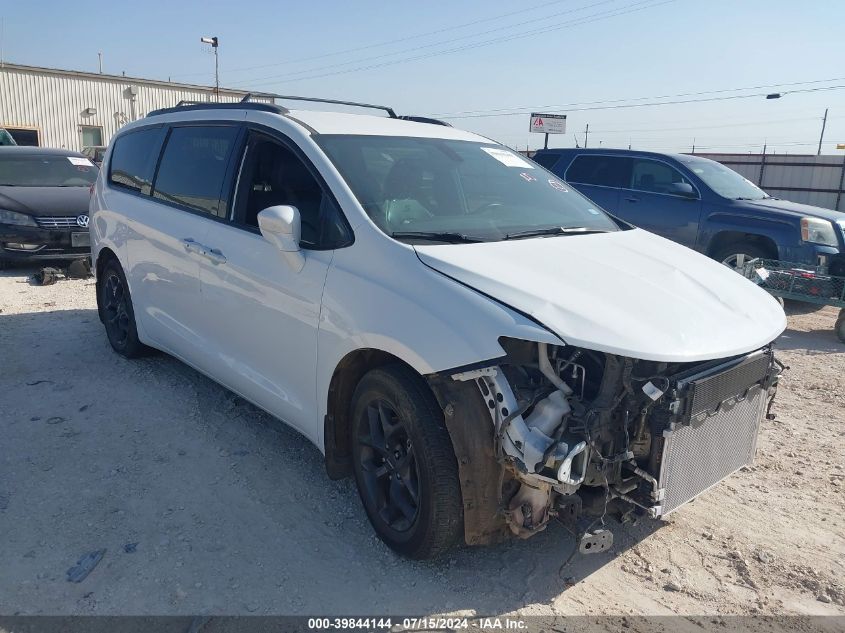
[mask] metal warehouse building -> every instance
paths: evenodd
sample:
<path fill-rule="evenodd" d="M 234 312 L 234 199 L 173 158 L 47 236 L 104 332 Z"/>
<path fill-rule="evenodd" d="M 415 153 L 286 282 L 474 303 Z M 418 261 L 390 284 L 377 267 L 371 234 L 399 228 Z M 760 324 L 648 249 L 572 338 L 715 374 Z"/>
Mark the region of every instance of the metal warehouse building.
<path fill-rule="evenodd" d="M 104 74 L 35 67 L 5 63 L 0 65 L 0 127 L 8 130 L 19 145 L 35 145 L 80 150 L 83 146 L 106 145 L 114 134 L 123 124 L 140 118 L 153 109 L 173 106 L 182 100 L 215 101 L 215 88 L 211 87 Z M 220 88 L 220 101 L 239 101 L 247 92 Z M 255 100 L 273 101 L 268 95 L 254 92 Z"/>

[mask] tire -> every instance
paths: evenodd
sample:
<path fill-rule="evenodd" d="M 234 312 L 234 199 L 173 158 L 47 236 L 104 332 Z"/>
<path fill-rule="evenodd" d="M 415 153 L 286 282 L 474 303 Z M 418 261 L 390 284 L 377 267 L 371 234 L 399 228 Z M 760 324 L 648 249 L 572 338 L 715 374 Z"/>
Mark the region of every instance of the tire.
<path fill-rule="evenodd" d="M 97 290 L 98 308 L 101 319 L 105 327 L 108 340 L 114 350 L 120 355 L 130 359 L 143 356 L 149 349 L 139 341 L 137 331 L 131 297 L 124 273 L 117 259 L 112 258 L 105 265 L 97 280 Z"/>
<path fill-rule="evenodd" d="M 397 553 L 412 559 L 428 559 L 438 557 L 457 545 L 463 539 L 463 517 L 461 492 L 456 457 L 441 409 L 423 380 L 410 368 L 397 364 L 371 370 L 359 382 L 352 399 L 352 435 L 353 469 L 360 497 L 370 521 L 380 539 Z"/>
<path fill-rule="evenodd" d="M 762 248 L 754 244 L 745 242 L 731 244 L 722 247 L 712 254 L 712 258 L 740 273 L 745 263 L 756 258 L 770 258 L 768 252 Z"/>
<path fill-rule="evenodd" d="M 835 332 L 837 336 L 842 343 L 845 343 L 845 310 L 841 310 L 835 325 Z"/>

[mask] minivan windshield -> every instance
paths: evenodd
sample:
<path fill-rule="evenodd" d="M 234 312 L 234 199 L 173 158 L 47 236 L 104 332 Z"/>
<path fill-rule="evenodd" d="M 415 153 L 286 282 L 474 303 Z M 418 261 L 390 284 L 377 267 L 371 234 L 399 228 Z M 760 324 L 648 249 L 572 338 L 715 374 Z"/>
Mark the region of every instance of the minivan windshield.
<path fill-rule="evenodd" d="M 619 230 L 619 226 L 597 206 L 538 165 L 510 150 L 497 144 L 430 138 L 351 135 L 319 135 L 315 139 L 335 165 L 375 224 L 385 233 L 403 241 L 463 242 L 529 238 L 544 235 L 571 235 Z"/>
<path fill-rule="evenodd" d="M 737 200 L 757 200 L 769 198 L 768 194 L 735 171 L 717 162 L 706 159 L 696 158 L 684 160 L 685 165 L 711 188 L 717 194 L 726 198 Z"/>
<path fill-rule="evenodd" d="M 86 157 L 42 154 L 21 155 L 17 154 L 0 156 L 0 186 L 43 187 L 88 187 L 96 181 L 98 170 Z"/>

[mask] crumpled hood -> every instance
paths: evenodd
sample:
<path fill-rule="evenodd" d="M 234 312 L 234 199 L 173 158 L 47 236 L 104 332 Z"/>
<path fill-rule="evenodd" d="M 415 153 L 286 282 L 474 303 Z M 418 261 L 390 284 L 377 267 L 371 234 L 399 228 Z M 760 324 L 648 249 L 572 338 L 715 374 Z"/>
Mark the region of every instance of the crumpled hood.
<path fill-rule="evenodd" d="M 609 233 L 561 236 L 472 244 L 414 246 L 420 259 L 428 266 L 537 320 L 571 345 L 640 359 L 671 362 L 686 362 L 723 358 L 751 351 L 771 342 L 786 328 L 784 311 L 770 295 L 732 270 L 696 252 L 641 229 Z M 471 315 L 455 314 L 456 318 L 471 319 Z"/>

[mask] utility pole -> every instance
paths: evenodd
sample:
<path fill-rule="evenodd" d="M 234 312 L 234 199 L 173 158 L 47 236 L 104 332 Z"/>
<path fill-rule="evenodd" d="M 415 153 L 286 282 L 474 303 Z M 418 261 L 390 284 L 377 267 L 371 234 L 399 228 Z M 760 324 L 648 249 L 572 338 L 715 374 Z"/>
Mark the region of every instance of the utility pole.
<path fill-rule="evenodd" d="M 693 155 L 695 152 L 695 145 L 696 139 L 694 138 L 693 140 L 691 152 Z"/>
<path fill-rule="evenodd" d="M 585 130 L 585 135 L 584 148 L 588 147 L 589 124 L 587 122 Z"/>
<path fill-rule="evenodd" d="M 545 133 L 544 138 L 544 149 L 548 149 L 548 147 L 549 133 Z"/>
<path fill-rule="evenodd" d="M 217 102 L 219 102 L 219 81 L 218 48 L 219 43 L 217 35 L 212 37 L 202 37 L 201 42 L 211 45 L 215 56 L 215 97 Z"/>
<path fill-rule="evenodd" d="M 826 124 L 826 121 L 828 113 L 827 107 L 824 114 L 820 137 L 818 148 L 817 155 L 821 154 L 822 145 L 823 141 Z"/>

